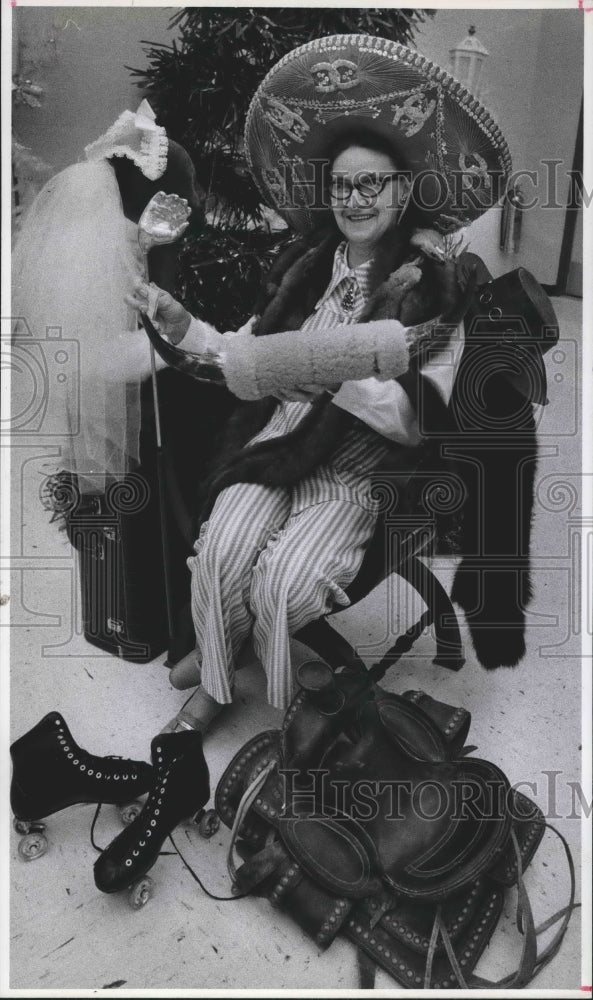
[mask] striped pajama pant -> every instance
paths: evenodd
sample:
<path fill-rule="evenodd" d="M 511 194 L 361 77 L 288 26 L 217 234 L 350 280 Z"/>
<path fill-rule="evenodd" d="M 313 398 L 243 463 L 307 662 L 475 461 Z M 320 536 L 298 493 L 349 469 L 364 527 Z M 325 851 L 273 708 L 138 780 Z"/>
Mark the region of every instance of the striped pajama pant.
<path fill-rule="evenodd" d="M 286 709 L 293 695 L 289 637 L 309 622 L 349 602 L 344 590 L 356 576 L 377 521 L 377 506 L 371 498 L 371 475 L 388 452 L 388 442 L 360 421 L 347 434 L 328 463 L 290 489 L 273 489 L 257 484 L 237 484 L 225 489 L 218 497 L 208 522 L 203 526 L 188 565 L 192 574 L 192 611 L 201 666 L 201 682 L 207 693 L 221 703 L 231 702 L 236 658 L 249 634 L 266 673 L 268 701 L 277 708 Z M 339 281 L 330 296 L 320 301 L 301 329 L 312 331 L 358 320 L 368 296 L 369 262 L 350 273 L 343 252 L 345 244 L 335 258 L 333 279 L 355 275 L 353 300 L 347 312 L 343 300 L 347 288 Z M 251 444 L 287 434 L 297 426 L 310 407 L 305 402 L 287 401 L 278 406 L 267 425 L 252 439 Z"/>
<path fill-rule="evenodd" d="M 188 564 L 192 574 L 192 610 L 198 650 L 201 658 L 201 682 L 207 693 L 221 703 L 231 702 L 236 657 L 251 632 L 254 647 L 267 675 L 267 700 L 276 708 L 285 709 L 293 698 L 289 637 L 300 628 L 338 606 L 350 604 L 344 590 L 357 574 L 378 517 L 371 504 L 360 503 L 354 489 L 351 500 L 341 496 L 323 500 L 323 490 L 317 490 L 316 501 L 309 507 L 295 500 L 295 491 L 252 484 L 231 485 L 219 495 L 208 522 L 204 524 Z M 340 494 L 344 493 L 344 483 L 340 479 Z"/>

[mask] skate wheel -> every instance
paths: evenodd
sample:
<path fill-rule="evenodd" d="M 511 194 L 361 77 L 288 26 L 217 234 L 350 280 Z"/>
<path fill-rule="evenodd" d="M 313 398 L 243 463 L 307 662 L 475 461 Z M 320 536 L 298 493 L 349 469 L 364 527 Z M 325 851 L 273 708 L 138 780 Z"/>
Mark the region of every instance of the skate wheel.
<path fill-rule="evenodd" d="M 198 829 L 201 836 L 205 839 L 209 839 L 220 829 L 220 820 L 217 813 L 213 808 L 205 811 L 198 821 Z"/>
<path fill-rule="evenodd" d="M 29 833 L 31 829 L 31 822 L 17 819 L 15 816 L 13 819 L 13 827 L 16 832 L 20 835 L 25 835 Z"/>
<path fill-rule="evenodd" d="M 132 885 L 129 891 L 128 901 L 131 908 L 135 910 L 143 908 L 153 896 L 153 882 L 150 877 L 146 876 Z"/>
<path fill-rule="evenodd" d="M 137 800 L 135 800 L 120 807 L 119 812 L 120 818 L 123 824 L 126 826 L 130 825 L 137 817 L 143 808 L 141 803 Z"/>
<path fill-rule="evenodd" d="M 48 842 L 46 837 L 40 832 L 32 832 L 23 837 L 18 846 L 18 852 L 21 859 L 25 861 L 30 861 L 35 860 L 45 854 L 48 848 Z"/>
<path fill-rule="evenodd" d="M 34 832 L 43 832 L 46 827 L 45 823 L 38 821 L 31 821 L 21 820 L 14 817 L 13 820 L 13 826 L 16 832 L 22 836 Z"/>

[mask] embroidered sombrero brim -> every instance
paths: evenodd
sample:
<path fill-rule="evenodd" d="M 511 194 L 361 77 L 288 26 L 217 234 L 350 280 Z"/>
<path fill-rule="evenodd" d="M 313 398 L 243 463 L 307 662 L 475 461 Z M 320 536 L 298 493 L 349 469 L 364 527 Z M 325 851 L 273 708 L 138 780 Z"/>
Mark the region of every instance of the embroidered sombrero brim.
<path fill-rule="evenodd" d="M 337 135 L 363 127 L 387 138 L 400 155 L 401 161 L 417 180 L 426 172 L 436 172 L 441 179 L 438 205 L 432 207 L 432 223 L 443 232 L 450 232 L 470 223 L 497 202 L 504 193 L 513 164 L 504 136 L 486 109 L 457 80 L 418 53 L 398 43 L 367 35 L 335 35 L 312 41 L 287 54 L 270 70 L 253 97 L 246 120 L 245 143 L 249 166 L 266 202 L 280 212 L 299 233 L 311 232 L 327 214 L 319 200 L 320 167 Z"/>

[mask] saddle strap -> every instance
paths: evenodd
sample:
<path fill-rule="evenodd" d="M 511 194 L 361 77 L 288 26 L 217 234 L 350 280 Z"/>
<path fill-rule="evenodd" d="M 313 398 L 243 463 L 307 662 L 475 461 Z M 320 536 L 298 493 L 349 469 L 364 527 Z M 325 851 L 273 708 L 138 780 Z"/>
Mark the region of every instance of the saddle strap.
<path fill-rule="evenodd" d="M 473 975 L 465 977 L 454 950 L 446 927 L 442 919 L 441 908 L 437 907 L 427 958 L 424 985 L 425 990 L 430 988 L 433 962 L 439 937 L 441 937 L 451 965 L 461 987 L 465 989 L 497 989 L 524 988 L 556 954 L 562 941 L 574 908 L 575 882 L 574 865 L 570 849 L 564 837 L 553 827 L 546 824 L 562 840 L 568 863 L 571 883 L 569 903 L 537 927 L 535 927 L 531 905 L 524 881 L 520 849 L 514 830 L 511 835 L 516 858 L 518 895 L 517 912 L 517 925 L 523 936 L 522 953 L 518 968 L 512 973 L 496 981 Z M 547 947 L 538 955 L 537 936 L 560 920 L 562 924 Z"/>
<path fill-rule="evenodd" d="M 362 948 L 357 947 L 357 962 L 359 982 L 359 990 L 370 990 L 374 989 L 375 983 L 376 971 L 377 967 L 375 963 L 366 953 Z"/>
<path fill-rule="evenodd" d="M 573 911 L 579 905 L 574 902 L 576 883 L 573 859 L 565 838 L 551 824 L 544 824 L 558 836 L 564 847 L 570 874 L 570 891 L 568 904 L 535 927 L 532 910 L 523 877 L 523 864 L 518 840 L 514 831 L 511 838 L 516 857 L 518 879 L 517 925 L 523 937 L 522 955 L 516 970 L 495 982 L 464 971 L 465 960 L 457 956 L 464 953 L 464 943 L 455 947 L 444 919 L 442 903 L 436 908 L 424 968 L 423 985 L 425 989 L 442 987 L 454 988 L 454 977 L 462 989 L 518 989 L 526 987 L 556 955 L 560 947 Z M 359 961 L 360 988 L 372 989 L 375 977 L 370 972 L 369 960 L 376 967 L 381 966 L 406 986 L 421 986 L 422 979 L 410 964 L 412 952 L 408 953 L 407 964 L 394 961 L 406 956 L 396 954 L 393 942 L 378 935 L 376 940 L 382 942 L 383 948 L 371 950 L 363 967 Z M 439 943 L 445 954 L 452 971 L 451 982 L 433 983 L 434 968 L 439 954 Z M 561 924 L 553 938 L 542 952 L 538 953 L 537 938 L 560 920 Z M 495 910 L 486 932 L 486 941 L 494 933 L 500 910 Z M 359 949 L 363 950 L 367 942 L 361 940 L 360 935 L 352 935 Z M 441 959 L 437 975 L 443 976 L 443 969 Z M 405 971 L 401 974 L 396 973 L 398 968 Z M 390 960 L 395 963 L 395 968 L 390 966 Z M 387 955 L 388 961 L 382 960 Z"/>
<path fill-rule="evenodd" d="M 235 887 L 239 884 L 238 872 L 234 858 L 235 845 L 244 819 L 261 789 L 267 780 L 269 775 L 275 766 L 275 761 L 270 761 L 254 779 L 245 791 L 239 803 L 234 820 L 227 859 L 227 865 L 230 876 Z"/>
<path fill-rule="evenodd" d="M 430 989 L 431 985 L 433 964 L 440 934 L 444 942 L 447 941 L 450 948 L 451 945 L 448 933 L 444 937 L 442 932 L 443 924 L 441 912 L 441 905 L 437 907 L 430 940 L 429 945 L 425 970 L 424 983 L 424 989 Z M 447 953 L 449 956 L 449 948 L 447 948 Z"/>
<path fill-rule="evenodd" d="M 521 988 L 527 985 L 556 955 L 564 938 L 572 913 L 580 904 L 575 903 L 576 883 L 574 863 L 569 846 L 564 836 L 551 824 L 545 823 L 546 828 L 555 833 L 563 845 L 569 870 L 570 882 L 570 891 L 568 904 L 556 912 L 535 928 L 529 897 L 524 884 L 520 853 L 514 833 L 513 842 L 517 853 L 518 887 L 519 896 L 517 914 L 518 925 L 523 923 L 524 943 L 520 962 L 517 970 L 497 981 L 492 981 L 473 975 L 464 983 L 463 976 L 459 979 L 461 987 L 475 989 L 498 989 Z M 538 954 L 537 937 L 559 921 L 561 923 L 553 938 L 542 952 Z M 454 968 L 455 974 L 459 977 L 458 970 Z M 446 942 L 443 938 L 446 949 Z"/>

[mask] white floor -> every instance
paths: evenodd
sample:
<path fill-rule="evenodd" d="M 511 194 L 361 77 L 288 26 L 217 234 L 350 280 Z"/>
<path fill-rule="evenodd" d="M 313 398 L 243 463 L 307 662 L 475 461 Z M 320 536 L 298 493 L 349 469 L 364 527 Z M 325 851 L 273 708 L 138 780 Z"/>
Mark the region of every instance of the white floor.
<path fill-rule="evenodd" d="M 49 821 L 50 852 L 32 864 L 17 860 L 17 834 L 11 834 L 11 988 L 24 990 L 93 989 L 121 986 L 123 990 L 356 989 L 356 956 L 350 943 L 338 939 L 325 954 L 263 899 L 216 902 L 205 897 L 175 856 L 161 858 L 152 871 L 157 894 L 144 909 L 133 913 L 122 896 L 103 896 L 94 887 L 92 868 L 96 855 L 88 840 L 92 808 L 80 806 L 59 813 Z M 587 524 L 578 508 L 579 439 L 577 386 L 582 378 L 574 356 L 580 337 L 580 301 L 557 300 L 564 342 L 548 356 L 551 404 L 543 414 L 540 429 L 542 449 L 534 527 L 535 596 L 531 607 L 527 657 L 518 668 L 487 673 L 477 665 L 468 641 L 466 666 L 457 675 L 432 665 L 432 636 L 424 635 L 409 658 L 387 677 L 386 686 L 398 691 L 419 687 L 448 702 L 465 706 L 474 714 L 470 741 L 505 770 L 511 782 L 534 782 L 527 790 L 547 813 L 566 837 L 579 863 L 580 823 L 571 813 L 571 785 L 580 779 L 581 693 L 578 622 L 578 537 Z M 63 712 L 78 742 L 91 751 L 147 758 L 151 738 L 185 697 L 171 688 L 161 658 L 148 665 L 134 665 L 103 655 L 85 642 L 72 625 L 77 568 L 65 536 L 57 532 L 39 502 L 39 487 L 56 451 L 49 439 L 23 436 L 12 441 L 13 570 L 10 590 L 12 739 L 28 729 L 51 708 Z M 261 672 L 255 663 L 239 673 L 237 703 L 206 741 L 213 786 L 234 752 L 254 733 L 280 724 L 280 715 L 265 705 Z M 393 608 L 407 606 L 390 583 L 333 620 L 371 663 L 415 617 L 411 608 L 399 622 Z M 549 833 L 526 877 L 537 923 L 564 904 L 568 889 L 567 869 L 558 841 Z M 224 895 L 231 888 L 225 870 L 226 828 L 207 842 L 188 826 L 177 831 L 177 841 L 211 890 Z M 536 980 L 536 989 L 578 990 L 582 983 L 579 911 L 575 913 L 561 952 Z M 506 917 L 477 969 L 482 976 L 498 978 L 516 967 L 522 943 L 512 921 L 514 897 L 510 897 Z M 105 807 L 96 835 L 105 846 L 120 828 L 114 807 Z M 444 582 L 450 580 L 452 565 L 436 562 L 435 569 Z M 376 986 L 392 991 L 396 983 L 381 973 Z M 556 772 L 555 800 L 550 794 L 551 772 Z"/>

